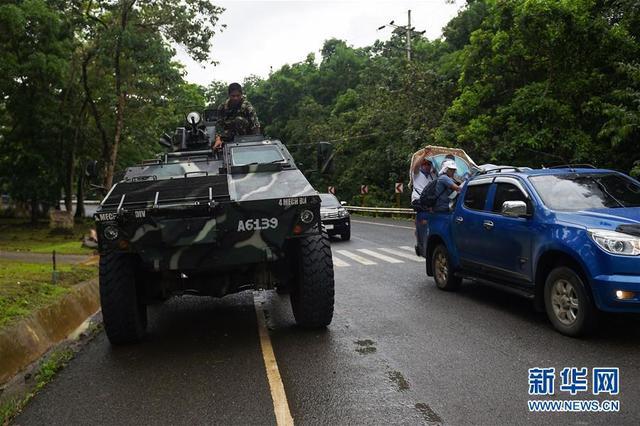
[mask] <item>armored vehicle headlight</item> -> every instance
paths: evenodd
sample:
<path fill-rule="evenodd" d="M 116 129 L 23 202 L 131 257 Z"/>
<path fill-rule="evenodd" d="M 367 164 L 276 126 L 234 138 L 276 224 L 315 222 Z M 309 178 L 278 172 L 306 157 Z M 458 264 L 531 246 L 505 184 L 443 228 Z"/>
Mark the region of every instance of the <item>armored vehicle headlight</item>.
<path fill-rule="evenodd" d="M 119 235 L 119 231 L 117 227 L 111 225 L 106 227 L 105 228 L 103 232 L 105 238 L 109 240 L 113 240 L 117 239 Z"/>
<path fill-rule="evenodd" d="M 308 224 L 312 222 L 314 218 L 314 215 L 312 211 L 308 210 L 304 210 L 300 215 L 300 219 L 303 223 Z"/>
<path fill-rule="evenodd" d="M 640 238 L 614 231 L 595 229 L 589 230 L 589 232 L 592 238 L 597 245 L 605 251 L 609 253 L 618 255 L 635 256 L 640 255 Z"/>

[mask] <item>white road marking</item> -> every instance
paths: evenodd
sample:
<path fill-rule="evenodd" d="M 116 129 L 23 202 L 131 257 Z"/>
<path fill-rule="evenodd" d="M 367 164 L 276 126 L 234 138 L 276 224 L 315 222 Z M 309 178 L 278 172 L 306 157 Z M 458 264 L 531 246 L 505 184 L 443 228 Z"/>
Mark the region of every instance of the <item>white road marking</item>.
<path fill-rule="evenodd" d="M 388 256 L 384 255 L 368 249 L 357 249 L 357 251 L 361 252 L 368 255 L 382 260 L 391 263 L 404 263 L 404 261 Z"/>
<path fill-rule="evenodd" d="M 277 426 L 292 426 L 294 423 L 289 407 L 281 376 L 278 367 L 266 324 L 266 320 L 262 307 L 263 299 L 259 300 L 258 292 L 254 292 L 253 296 L 254 302 L 254 306 L 257 318 L 260 344 L 273 403 Z"/>
<path fill-rule="evenodd" d="M 422 262 L 425 260 L 424 259 L 420 257 L 415 255 L 415 253 L 413 254 L 406 253 L 403 251 L 387 248 L 379 248 L 377 249 L 393 255 L 409 259 L 418 262 Z"/>
<path fill-rule="evenodd" d="M 332 256 L 334 266 L 337 267 L 346 267 L 350 266 L 349 263 L 346 262 L 334 256 Z"/>
<path fill-rule="evenodd" d="M 356 223 L 368 224 L 372 225 L 381 226 L 385 226 L 389 227 L 407 229 L 411 230 L 415 230 L 415 227 L 402 226 L 398 225 L 394 225 L 376 222 L 363 221 L 357 220 L 353 220 L 352 218 L 351 222 Z"/>
<path fill-rule="evenodd" d="M 373 265 L 377 264 L 377 263 L 362 257 L 354 253 L 352 253 L 346 250 L 337 250 L 338 253 L 364 265 Z"/>
<path fill-rule="evenodd" d="M 399 246 L 398 248 L 409 251 L 413 253 L 415 253 L 415 247 L 407 246 Z"/>

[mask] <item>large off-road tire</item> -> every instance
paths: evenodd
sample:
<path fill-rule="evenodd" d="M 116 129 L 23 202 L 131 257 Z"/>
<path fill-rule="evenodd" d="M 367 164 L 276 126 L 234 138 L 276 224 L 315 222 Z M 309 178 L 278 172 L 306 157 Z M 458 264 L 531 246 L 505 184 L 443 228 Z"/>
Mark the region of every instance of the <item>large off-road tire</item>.
<path fill-rule="evenodd" d="M 136 258 L 130 255 L 117 253 L 111 253 L 100 257 L 100 275 L 99 282 L 103 321 L 107 336 L 112 344 L 118 345 L 137 342 L 142 339 L 145 333 L 147 324 L 147 307 L 140 300 L 136 283 Z"/>
<path fill-rule="evenodd" d="M 451 263 L 449 254 L 444 244 L 439 244 L 434 250 L 431 259 L 426 260 L 432 262 L 432 268 L 434 280 L 439 289 L 447 291 L 454 291 L 459 289 L 462 279 L 454 275 L 454 271 Z"/>
<path fill-rule="evenodd" d="M 545 309 L 548 317 L 556 330 L 565 335 L 575 337 L 587 334 L 592 331 L 597 319 L 597 310 L 586 286 L 579 274 L 570 267 L 560 266 L 552 270 L 547 277 L 544 290 Z"/>
<path fill-rule="evenodd" d="M 334 306 L 334 275 L 332 258 L 329 239 L 325 232 L 320 235 L 309 236 L 301 238 L 298 242 L 299 254 L 296 269 L 296 281 L 292 286 L 290 296 L 293 313 L 298 325 L 309 328 L 319 328 L 328 326 L 332 322 Z"/>

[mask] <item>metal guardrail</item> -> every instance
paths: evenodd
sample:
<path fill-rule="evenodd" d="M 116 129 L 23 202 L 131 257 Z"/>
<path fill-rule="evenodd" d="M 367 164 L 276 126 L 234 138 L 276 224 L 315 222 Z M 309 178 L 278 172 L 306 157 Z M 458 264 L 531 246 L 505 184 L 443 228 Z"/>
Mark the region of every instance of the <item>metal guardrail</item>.
<path fill-rule="evenodd" d="M 411 216 L 415 215 L 415 210 L 408 208 L 379 207 L 369 207 L 351 206 L 344 206 L 348 211 L 357 212 L 387 214 L 412 215 Z"/>
<path fill-rule="evenodd" d="M 84 204 L 87 205 L 99 205 L 101 201 L 99 200 L 84 200 Z M 64 205 L 65 201 L 66 200 L 62 199 L 59 201 L 60 205 Z M 77 200 L 74 199 L 72 202 L 73 206 L 77 204 Z"/>

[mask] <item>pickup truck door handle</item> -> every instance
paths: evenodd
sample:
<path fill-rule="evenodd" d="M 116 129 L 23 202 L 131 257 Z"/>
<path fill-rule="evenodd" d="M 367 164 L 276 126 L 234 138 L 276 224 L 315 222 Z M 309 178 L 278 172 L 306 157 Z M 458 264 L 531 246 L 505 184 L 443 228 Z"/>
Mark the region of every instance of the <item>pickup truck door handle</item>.
<path fill-rule="evenodd" d="M 463 217 L 459 216 L 455 218 L 456 223 L 460 223 L 459 224 L 464 222 L 464 221 Z"/>
<path fill-rule="evenodd" d="M 488 230 L 490 230 L 494 227 L 494 223 L 493 222 L 489 220 L 485 220 L 483 223 L 483 227 Z"/>

